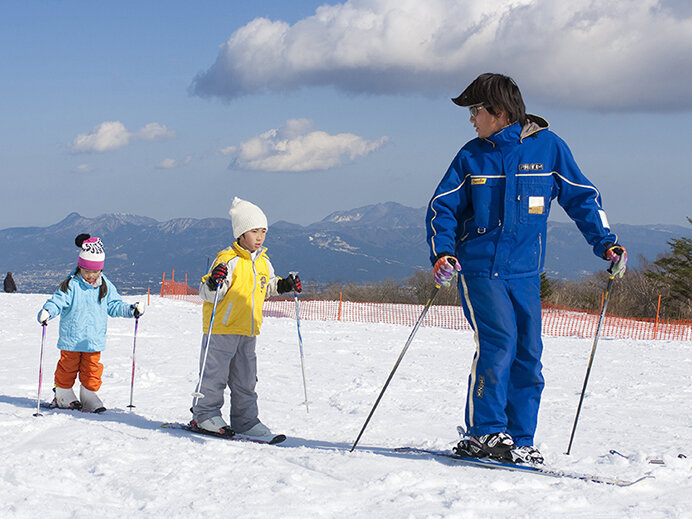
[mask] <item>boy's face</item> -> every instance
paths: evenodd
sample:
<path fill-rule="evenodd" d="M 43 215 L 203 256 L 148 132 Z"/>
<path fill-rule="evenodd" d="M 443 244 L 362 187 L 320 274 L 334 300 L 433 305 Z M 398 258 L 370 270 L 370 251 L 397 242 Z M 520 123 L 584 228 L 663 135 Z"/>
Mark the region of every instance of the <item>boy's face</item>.
<path fill-rule="evenodd" d="M 266 236 L 267 229 L 263 228 L 257 228 L 246 232 L 238 238 L 239 245 L 250 252 L 254 252 L 261 247 L 265 240 Z"/>

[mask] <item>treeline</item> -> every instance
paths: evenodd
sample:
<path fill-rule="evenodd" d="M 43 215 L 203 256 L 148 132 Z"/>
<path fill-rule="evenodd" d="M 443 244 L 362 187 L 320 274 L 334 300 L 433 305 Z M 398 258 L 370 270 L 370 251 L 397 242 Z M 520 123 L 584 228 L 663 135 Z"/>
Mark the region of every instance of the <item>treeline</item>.
<path fill-rule="evenodd" d="M 650 264 L 642 258 L 640 262 L 642 266 L 638 269 L 629 268 L 623 278 L 615 280 L 608 305 L 608 314 L 636 318 L 655 318 L 658 310 L 661 319 L 692 319 L 692 240 L 684 237 L 668 241 L 670 252 Z M 323 287 L 305 286 L 303 297 L 331 300 L 361 301 L 368 302 L 425 304 L 434 286 L 431 270 L 418 272 L 401 282 L 390 280 L 369 284 L 345 283 L 331 283 Z M 603 294 L 608 280 L 607 265 L 604 261 L 604 270 L 580 281 L 557 280 L 541 275 L 541 296 L 543 302 L 566 307 L 594 311 L 600 311 Z M 435 299 L 435 305 L 460 305 L 461 301 L 455 285 L 448 287 L 442 287 Z M 657 308 L 661 295 L 660 310 Z"/>

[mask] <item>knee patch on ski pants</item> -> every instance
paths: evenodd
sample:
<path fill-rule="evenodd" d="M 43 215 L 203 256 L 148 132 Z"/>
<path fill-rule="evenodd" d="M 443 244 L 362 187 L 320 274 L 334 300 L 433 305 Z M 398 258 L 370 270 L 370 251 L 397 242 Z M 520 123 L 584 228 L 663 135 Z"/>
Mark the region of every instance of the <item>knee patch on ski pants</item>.
<path fill-rule="evenodd" d="M 81 352 L 61 350 L 61 356 L 58 362 L 55 373 L 55 386 L 67 389 L 73 387 L 78 374 L 82 386 L 87 389 L 93 391 L 98 391 L 102 383 L 101 379 L 104 367 L 100 361 L 100 352 Z"/>

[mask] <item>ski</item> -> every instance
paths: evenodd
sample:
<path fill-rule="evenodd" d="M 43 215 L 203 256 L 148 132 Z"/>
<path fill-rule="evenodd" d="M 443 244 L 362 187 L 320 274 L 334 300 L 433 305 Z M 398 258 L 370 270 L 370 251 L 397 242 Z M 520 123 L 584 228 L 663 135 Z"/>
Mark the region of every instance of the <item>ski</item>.
<path fill-rule="evenodd" d="M 234 441 L 239 441 L 263 444 L 268 444 L 272 445 L 280 443 L 286 440 L 286 436 L 282 434 L 276 435 L 272 438 L 268 440 L 263 440 L 236 433 L 232 436 L 226 436 L 211 431 L 207 431 L 187 424 L 174 422 L 175 423 L 164 423 L 160 426 L 167 429 L 182 430 L 196 434 Z"/>
<path fill-rule="evenodd" d="M 623 454 L 616 450 L 612 449 L 608 451 L 612 455 L 620 457 L 629 460 L 633 460 L 635 456 L 631 455 Z M 647 463 L 652 464 L 661 465 L 665 465 L 665 461 L 661 458 L 647 458 Z M 684 453 L 678 453 L 676 458 L 683 459 L 688 458 Z"/>
<path fill-rule="evenodd" d="M 88 411 L 83 409 L 65 408 L 58 407 L 54 402 L 41 402 L 40 407 L 44 409 L 48 409 L 61 411 L 80 412 L 91 414 L 100 414 L 108 410 L 104 407 L 101 407 L 93 411 Z"/>
<path fill-rule="evenodd" d="M 570 472 L 561 470 L 556 470 L 534 465 L 515 464 L 487 458 L 479 458 L 463 457 L 451 452 L 423 449 L 411 447 L 401 447 L 394 450 L 397 452 L 403 453 L 426 454 L 434 456 L 447 458 L 464 465 L 490 469 L 514 471 L 535 474 L 557 478 L 568 478 L 623 487 L 629 486 L 648 478 L 654 478 L 650 474 L 634 480 L 626 480 L 595 475 Z"/>

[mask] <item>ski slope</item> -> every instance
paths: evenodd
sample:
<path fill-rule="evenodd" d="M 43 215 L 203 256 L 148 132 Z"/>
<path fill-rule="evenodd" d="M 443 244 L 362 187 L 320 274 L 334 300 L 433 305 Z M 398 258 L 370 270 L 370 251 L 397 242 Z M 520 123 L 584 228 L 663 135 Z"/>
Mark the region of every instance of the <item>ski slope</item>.
<path fill-rule="evenodd" d="M 258 342 L 260 419 L 274 430 L 290 437 L 278 447 L 219 440 L 160 428 L 161 422 L 189 420 L 201 339 L 201 306 L 154 297 L 138 326 L 133 411 L 129 409 L 134 319 L 110 319 L 101 396 L 109 411 L 102 415 L 46 410 L 35 418 L 41 332 L 35 316 L 48 295 L 0 294 L 0 518 L 185 517 L 318 518 L 511 518 L 631 517 L 664 518 L 692 517 L 692 457 L 678 458 L 677 453 L 689 454 L 692 437 L 692 344 L 687 342 L 600 340 L 571 455 L 564 456 L 593 340 L 545 337 L 544 368 L 546 383 L 536 439 L 549 467 L 632 480 L 649 473 L 655 477 L 625 488 L 579 481 L 459 466 L 445 460 L 393 451 L 399 445 L 446 450 L 456 441 L 456 426 L 463 423 L 466 380 L 474 349 L 471 333 L 421 327 L 354 453 L 348 452 L 411 331 L 402 326 L 314 321 L 301 321 L 310 409 L 306 413 L 295 320 L 266 318 Z M 49 323 L 44 354 L 42 399 L 52 399 L 52 379 L 57 359 L 57 319 Z M 630 456 L 629 460 L 609 453 L 610 448 Z M 647 463 L 650 458 L 663 459 L 664 466 Z"/>

